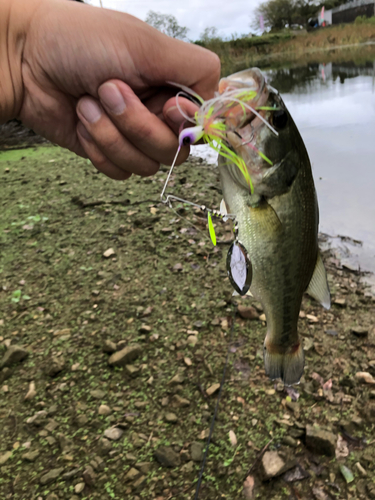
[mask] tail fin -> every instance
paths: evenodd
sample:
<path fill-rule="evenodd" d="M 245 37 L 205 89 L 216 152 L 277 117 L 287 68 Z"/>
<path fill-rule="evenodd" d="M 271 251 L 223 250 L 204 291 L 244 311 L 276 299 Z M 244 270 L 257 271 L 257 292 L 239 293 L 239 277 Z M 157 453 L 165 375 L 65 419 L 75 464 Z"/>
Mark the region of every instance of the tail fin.
<path fill-rule="evenodd" d="M 296 345 L 286 351 L 278 346 L 273 345 L 265 342 L 264 349 L 264 361 L 266 374 L 272 379 L 281 378 L 285 385 L 287 386 L 299 383 L 299 382 L 304 370 L 304 355 L 302 343 Z"/>

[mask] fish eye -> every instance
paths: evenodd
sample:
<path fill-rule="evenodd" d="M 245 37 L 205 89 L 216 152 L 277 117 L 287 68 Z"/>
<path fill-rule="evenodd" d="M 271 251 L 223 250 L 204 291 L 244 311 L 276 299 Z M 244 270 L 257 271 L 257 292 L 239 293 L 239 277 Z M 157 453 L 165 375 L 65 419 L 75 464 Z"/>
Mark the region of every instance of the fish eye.
<path fill-rule="evenodd" d="M 285 128 L 288 122 L 288 115 L 286 111 L 282 109 L 277 109 L 279 110 L 274 111 L 272 117 L 272 123 L 277 129 L 281 129 Z"/>

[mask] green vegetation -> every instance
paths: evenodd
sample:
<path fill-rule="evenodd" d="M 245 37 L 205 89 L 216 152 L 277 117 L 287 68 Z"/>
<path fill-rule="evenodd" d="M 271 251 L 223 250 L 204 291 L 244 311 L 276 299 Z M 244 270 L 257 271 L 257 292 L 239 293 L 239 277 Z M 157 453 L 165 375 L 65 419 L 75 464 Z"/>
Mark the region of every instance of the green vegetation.
<path fill-rule="evenodd" d="M 232 236 L 231 226 L 214 222 L 219 245 L 213 247 L 209 240 L 206 218 L 199 212 L 177 204 L 172 212 L 158 201 L 167 170 L 163 169 L 151 179 L 132 178 L 123 184 L 100 176 L 88 162 L 56 147 L 33 149 L 0 153 L 0 180 L 2 188 L 2 216 L 0 220 L 0 361 L 9 342 L 28 348 L 28 359 L 0 371 L 0 460 L 6 460 L 0 467 L 0 498 L 20 500 L 39 498 L 70 500 L 82 484 L 81 499 L 191 499 L 200 464 L 191 460 L 191 443 L 204 443 L 216 400 L 204 391 L 220 380 L 227 351 L 232 311 L 232 291 L 225 272 L 225 258 Z M 305 375 L 297 389 L 301 395 L 295 407 L 282 387 L 273 385 L 264 374 L 262 345 L 266 330 L 263 321 L 236 318 L 228 371 L 200 497 L 212 500 L 241 498 L 244 476 L 254 464 L 255 498 L 288 499 L 291 487 L 282 476 L 262 483 L 257 458 L 263 447 L 293 456 L 310 475 L 306 480 L 292 483 L 296 497 L 309 500 L 315 487 L 334 497 L 340 487 L 340 498 L 369 498 L 375 471 L 373 446 L 363 446 L 363 439 L 372 440 L 375 424 L 371 385 L 359 385 L 354 373 L 374 369 L 369 364 L 375 357 L 373 337 L 355 337 L 350 330 L 354 325 L 373 328 L 374 302 L 364 295 L 358 276 L 336 268 L 335 260 L 325 256 L 333 297 L 345 297 L 346 306 L 326 311 L 306 296 L 303 302 L 303 312 L 317 317 L 317 323 L 301 317 L 299 328 L 307 343 Z M 221 198 L 216 168 L 194 159 L 177 168 L 170 185 L 176 195 L 217 208 Z M 315 423 L 327 427 L 338 435 L 342 423 L 355 440 L 349 442 L 349 457 L 341 459 L 313 456 L 304 445 L 304 426 Z M 108 364 L 110 340 L 117 350 L 135 344 L 141 345 L 141 354 L 131 362 L 136 371 Z M 171 447 L 181 459 L 177 467 L 163 468 L 156 460 L 153 453 L 162 445 Z M 107 445 L 102 435 L 115 425 L 123 431 L 121 438 Z M 326 381 L 332 378 L 332 392 L 325 395 L 313 375 L 315 371 Z M 342 462 L 353 472 L 355 480 L 347 485 L 339 470 Z M 63 469 L 48 485 L 40 481 L 49 471 Z M 359 460 L 368 473 L 364 479 L 359 476 L 354 465 Z M 12 223 L 29 220 L 29 216 L 39 219 L 29 228 Z M 46 412 L 37 425 L 26 422 L 38 412 Z M 138 479 L 125 479 L 132 467 L 141 472 Z M 175 424 L 165 421 L 169 411 L 177 416 Z M 256 306 L 261 314 L 260 305 L 248 298 L 240 303 Z M 232 430 L 238 442 L 233 447 L 227 436 Z M 24 399 L 34 381 L 36 395 Z M 111 247 L 116 252 L 106 259 L 102 254 Z M 109 413 L 98 414 L 101 404 L 109 407 Z M 336 338 L 324 333 L 331 328 L 338 332 Z M 87 469 L 89 465 L 95 472 L 91 483 Z M 177 383 L 170 382 L 177 375 L 183 376 Z"/>

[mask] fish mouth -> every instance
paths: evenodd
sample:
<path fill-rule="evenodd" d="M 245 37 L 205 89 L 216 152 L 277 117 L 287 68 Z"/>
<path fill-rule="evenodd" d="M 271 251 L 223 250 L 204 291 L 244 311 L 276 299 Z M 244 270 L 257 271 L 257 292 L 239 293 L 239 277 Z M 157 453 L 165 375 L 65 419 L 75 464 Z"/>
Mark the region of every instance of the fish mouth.
<path fill-rule="evenodd" d="M 226 78 L 221 79 L 219 85 L 219 92 L 222 96 L 242 89 L 255 92 L 254 98 L 246 101 L 246 113 L 241 105 L 235 106 L 225 120 L 227 128 L 227 139 L 230 145 L 235 149 L 253 141 L 257 132 L 263 126 L 266 112 L 260 108 L 266 105 L 269 98 L 269 91 L 265 77 L 258 68 L 252 68 L 234 74 Z"/>

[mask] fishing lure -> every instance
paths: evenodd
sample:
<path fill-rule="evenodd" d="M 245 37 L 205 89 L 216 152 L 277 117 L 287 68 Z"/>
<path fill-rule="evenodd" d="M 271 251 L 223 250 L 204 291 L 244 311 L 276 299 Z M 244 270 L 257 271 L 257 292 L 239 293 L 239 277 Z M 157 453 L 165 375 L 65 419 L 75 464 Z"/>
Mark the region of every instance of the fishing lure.
<path fill-rule="evenodd" d="M 171 82 L 167 82 L 182 89 L 176 94 L 176 105 L 183 117 L 194 126 L 182 130 L 179 135 L 179 145 L 161 194 L 161 201 L 171 207 L 171 200 L 182 202 L 198 208 L 207 213 L 209 233 L 212 243 L 216 246 L 216 237 L 211 215 L 224 219 L 235 219 L 234 215 L 225 213 L 221 210 L 219 212 L 183 199 L 170 194 L 164 195 L 181 148 L 186 145 L 192 145 L 202 140 L 221 156 L 238 167 L 244 177 L 249 188 L 250 195 L 254 192 L 253 184 L 245 163 L 242 157 L 230 148 L 225 135 L 230 131 L 235 131 L 245 123 L 249 112 L 259 118 L 278 137 L 278 133 L 258 111 L 273 109 L 262 105 L 256 109 L 248 103 L 256 99 L 257 91 L 251 88 L 226 90 L 212 99 L 205 101 L 196 93 L 187 87 Z M 193 98 L 200 104 L 200 108 L 195 114 L 194 119 L 186 115 L 179 104 L 179 97 Z M 257 149 L 251 142 L 245 142 L 263 159 L 272 166 L 272 161 L 262 152 Z"/>

